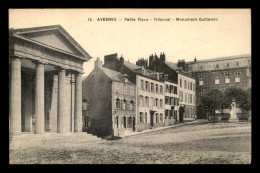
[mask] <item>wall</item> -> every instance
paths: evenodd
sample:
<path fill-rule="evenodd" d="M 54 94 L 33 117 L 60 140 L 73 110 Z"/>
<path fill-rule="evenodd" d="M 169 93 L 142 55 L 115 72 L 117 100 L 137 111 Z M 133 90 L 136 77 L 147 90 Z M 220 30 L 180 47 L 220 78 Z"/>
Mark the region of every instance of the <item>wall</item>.
<path fill-rule="evenodd" d="M 88 130 L 87 131 L 95 135 L 100 136 L 105 136 L 112 135 L 112 117 L 111 112 L 112 114 L 111 106 L 112 108 L 111 97 L 111 81 L 98 67 L 96 71 L 95 68 L 89 75 L 86 79 L 83 80 L 82 88 L 83 98 L 84 99 L 88 99 L 89 103 L 87 110 L 83 110 L 83 117 L 90 117 L 90 127 L 86 129 Z"/>

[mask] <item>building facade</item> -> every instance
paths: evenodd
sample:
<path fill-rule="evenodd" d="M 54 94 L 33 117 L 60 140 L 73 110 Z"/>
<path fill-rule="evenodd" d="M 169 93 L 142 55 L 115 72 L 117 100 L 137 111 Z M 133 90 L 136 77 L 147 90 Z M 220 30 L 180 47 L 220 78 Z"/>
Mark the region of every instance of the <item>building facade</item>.
<path fill-rule="evenodd" d="M 178 77 L 179 83 L 178 81 L 179 97 L 179 103 L 182 110 L 180 112 L 180 121 L 185 120 L 194 120 L 196 117 L 196 80 L 190 76 L 186 74 L 179 71 L 178 73 Z"/>
<path fill-rule="evenodd" d="M 159 127 L 161 127 L 165 125 L 164 106 L 164 85 L 163 81 L 160 81 L 159 79 L 159 74 L 155 74 L 158 78 L 156 79 L 146 77 L 148 76 L 137 75 L 136 78 L 136 82 L 137 104 L 137 131 L 141 131 L 147 129 Z"/>
<path fill-rule="evenodd" d="M 186 71 L 190 71 L 192 74 L 192 76 L 196 78 L 197 94 L 197 105 L 199 105 L 201 99 L 205 93 L 212 89 L 218 89 L 223 91 L 227 88 L 232 87 L 238 87 L 247 90 L 251 88 L 251 55 L 247 54 L 243 54 L 245 55 L 240 55 L 224 57 L 208 59 L 204 60 L 197 60 L 195 57 L 194 61 L 185 63 Z M 199 115 L 202 116 L 204 115 Z"/>
<path fill-rule="evenodd" d="M 95 62 L 95 66 L 93 71 L 89 75 L 86 79 L 83 80 L 83 117 L 84 121 L 83 130 L 98 136 L 104 137 L 107 136 L 119 136 L 136 131 L 136 91 L 135 86 L 132 82 L 128 80 L 128 76 L 112 70 L 102 67 L 102 63 L 98 58 Z"/>
<path fill-rule="evenodd" d="M 21 29 L 10 29 L 9 32 L 9 88 L 10 104 L 9 118 L 10 136 L 19 135 L 23 132 L 41 134 L 47 132 L 61 133 L 74 132 L 82 132 L 82 81 L 81 76 L 83 72 L 83 63 L 87 61 L 91 58 L 87 52 L 59 25 L 53 26 L 49 26 Z"/>
<path fill-rule="evenodd" d="M 165 94 L 165 125 L 171 125 L 178 122 L 179 120 L 179 101 L 178 88 L 178 84 L 170 81 L 165 80 L 164 82 Z"/>

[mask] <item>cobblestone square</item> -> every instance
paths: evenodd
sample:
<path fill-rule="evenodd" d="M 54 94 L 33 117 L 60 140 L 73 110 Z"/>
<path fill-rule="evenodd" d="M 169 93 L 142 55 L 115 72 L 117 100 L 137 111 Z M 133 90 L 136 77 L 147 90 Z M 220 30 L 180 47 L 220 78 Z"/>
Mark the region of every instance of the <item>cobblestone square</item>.
<path fill-rule="evenodd" d="M 133 136 L 129 136 L 118 140 L 83 141 L 73 142 L 61 142 L 50 145 L 35 145 L 29 144 L 20 148 L 10 148 L 10 164 L 250 164 L 251 160 L 251 123 L 223 123 L 211 124 L 207 123 L 205 124 L 193 124 L 172 128 L 162 130 Z"/>

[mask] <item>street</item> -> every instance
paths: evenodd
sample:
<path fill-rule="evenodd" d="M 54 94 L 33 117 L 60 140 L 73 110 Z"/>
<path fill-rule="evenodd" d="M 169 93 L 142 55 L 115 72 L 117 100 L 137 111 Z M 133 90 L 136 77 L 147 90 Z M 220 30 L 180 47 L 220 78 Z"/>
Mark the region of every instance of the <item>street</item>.
<path fill-rule="evenodd" d="M 153 132 L 126 137 L 122 139 L 106 141 L 106 140 L 87 142 L 66 142 L 58 144 L 39 146 L 27 145 L 22 148 L 14 149 L 10 148 L 10 164 L 250 164 L 251 160 L 251 123 L 218 123 L 214 124 L 208 123 L 206 124 L 192 124 L 179 127 L 171 128 Z"/>

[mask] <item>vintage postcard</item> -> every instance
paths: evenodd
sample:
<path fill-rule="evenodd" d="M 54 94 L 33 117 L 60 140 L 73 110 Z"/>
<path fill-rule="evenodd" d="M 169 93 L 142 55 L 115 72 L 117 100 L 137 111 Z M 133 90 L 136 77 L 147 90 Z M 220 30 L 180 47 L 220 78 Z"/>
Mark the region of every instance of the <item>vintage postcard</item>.
<path fill-rule="evenodd" d="M 251 14 L 251 9 L 9 9 L 9 159 L 9 164 L 251 164 Z"/>

